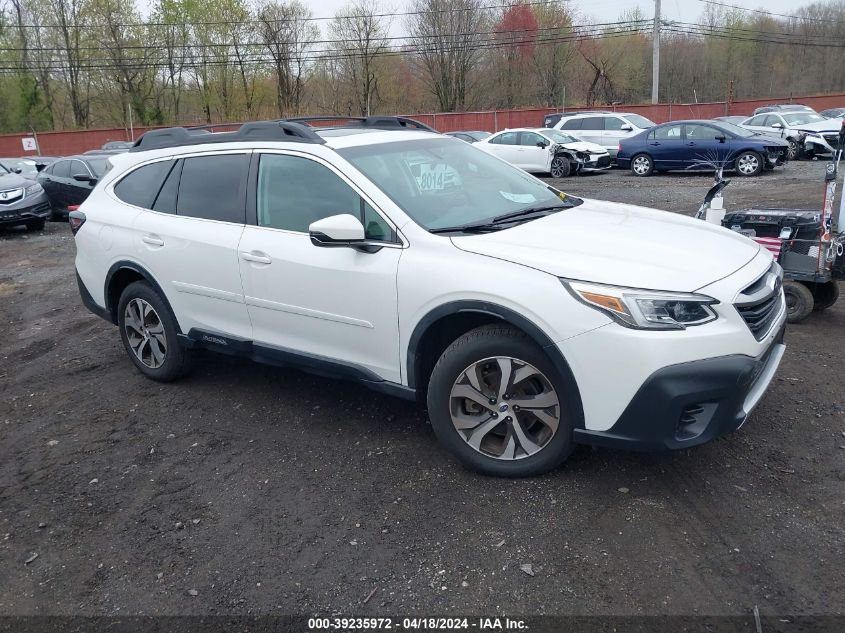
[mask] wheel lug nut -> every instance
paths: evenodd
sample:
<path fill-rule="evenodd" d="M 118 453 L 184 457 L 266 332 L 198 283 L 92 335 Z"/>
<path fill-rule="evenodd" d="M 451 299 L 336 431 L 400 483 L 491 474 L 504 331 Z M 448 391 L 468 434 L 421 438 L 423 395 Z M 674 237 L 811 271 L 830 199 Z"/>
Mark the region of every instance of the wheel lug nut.
<path fill-rule="evenodd" d="M 490 404 L 496 404 L 497 402 L 498 401 L 494 398 L 490 398 L 489 401 Z"/>
<path fill-rule="evenodd" d="M 508 423 L 512 421 L 512 418 L 509 416 L 505 418 L 505 422 L 509 422 Z"/>
<path fill-rule="evenodd" d="M 517 405 L 514 405 L 513 408 L 514 411 L 519 411 L 520 409 L 521 408 Z"/>
<path fill-rule="evenodd" d="M 494 412 L 492 414 L 492 418 L 498 418 L 498 413 Z"/>

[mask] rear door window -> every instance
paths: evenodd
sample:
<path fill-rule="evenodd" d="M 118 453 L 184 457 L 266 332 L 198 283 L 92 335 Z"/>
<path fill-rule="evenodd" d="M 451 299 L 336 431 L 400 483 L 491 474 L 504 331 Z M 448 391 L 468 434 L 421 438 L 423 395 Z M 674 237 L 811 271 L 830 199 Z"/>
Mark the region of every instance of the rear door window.
<path fill-rule="evenodd" d="M 150 209 L 169 172 L 173 165 L 173 160 L 165 160 L 146 165 L 134 170 L 118 182 L 114 189 L 115 195 L 121 200 L 135 206 Z"/>
<path fill-rule="evenodd" d="M 518 135 L 516 132 L 507 132 L 498 136 L 489 142 L 496 144 L 507 145 L 517 145 Z"/>
<path fill-rule="evenodd" d="M 196 218 L 244 224 L 245 220 L 245 181 L 249 162 L 247 154 L 219 154 L 207 156 L 192 157 L 184 159 L 178 191 L 177 214 Z"/>
<path fill-rule="evenodd" d="M 585 130 L 604 130 L 604 121 L 605 117 L 588 117 L 581 119 L 582 124 L 580 129 Z"/>
<path fill-rule="evenodd" d="M 70 178 L 70 161 L 66 160 L 62 160 L 64 161 L 59 161 L 54 164 L 52 170 L 52 175 L 58 178 Z"/>

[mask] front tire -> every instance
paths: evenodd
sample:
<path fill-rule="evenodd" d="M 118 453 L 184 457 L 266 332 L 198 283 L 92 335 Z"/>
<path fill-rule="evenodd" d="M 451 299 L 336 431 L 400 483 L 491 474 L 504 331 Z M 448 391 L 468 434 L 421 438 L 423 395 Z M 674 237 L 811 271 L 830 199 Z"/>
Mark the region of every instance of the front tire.
<path fill-rule="evenodd" d="M 813 295 L 809 288 L 800 282 L 792 280 L 785 280 L 783 286 L 787 308 L 787 322 L 792 323 L 797 323 L 803 321 L 814 310 L 814 302 Z"/>
<path fill-rule="evenodd" d="M 634 176 L 645 177 L 652 175 L 654 168 L 654 163 L 651 157 L 646 154 L 636 154 L 631 161 L 631 170 Z"/>
<path fill-rule="evenodd" d="M 787 154 L 787 159 L 791 161 L 796 160 L 799 158 L 801 152 L 798 140 L 791 138 L 787 138 L 788 145 Z"/>
<path fill-rule="evenodd" d="M 577 388 L 561 377 L 545 353 L 525 333 L 506 325 L 486 325 L 460 336 L 446 349 L 434 367 L 429 381 L 427 403 L 431 423 L 438 438 L 465 466 L 487 475 L 517 477 L 542 474 L 561 464 L 572 453 L 574 417 L 571 396 Z"/>
<path fill-rule="evenodd" d="M 36 221 L 27 222 L 25 226 L 28 231 L 42 231 L 45 227 L 45 219 L 41 219 Z"/>
<path fill-rule="evenodd" d="M 750 177 L 759 175 L 762 171 L 764 162 L 762 156 L 755 152 L 750 151 L 740 153 L 735 160 L 735 170 L 738 175 L 744 177 Z"/>
<path fill-rule="evenodd" d="M 178 326 L 176 320 L 169 307 L 160 295 L 147 282 L 139 281 L 128 285 L 121 295 L 118 305 L 118 323 L 122 341 L 128 355 L 140 372 L 150 379 L 162 382 L 173 381 L 185 375 L 190 369 L 190 352 L 182 346 L 178 339 Z"/>
<path fill-rule="evenodd" d="M 571 172 L 571 164 L 568 158 L 561 156 L 557 156 L 553 158 L 550 168 L 550 175 L 554 178 L 564 178 L 569 176 Z"/>

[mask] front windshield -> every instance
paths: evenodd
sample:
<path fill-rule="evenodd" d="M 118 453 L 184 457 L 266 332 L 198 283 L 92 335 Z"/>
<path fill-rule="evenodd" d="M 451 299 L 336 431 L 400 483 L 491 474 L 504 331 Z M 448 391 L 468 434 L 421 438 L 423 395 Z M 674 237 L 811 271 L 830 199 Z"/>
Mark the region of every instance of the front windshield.
<path fill-rule="evenodd" d="M 808 112 L 801 112 L 799 113 L 790 113 L 782 115 L 785 121 L 791 126 L 802 125 L 825 121 L 827 120 L 819 114 Z"/>
<path fill-rule="evenodd" d="M 557 143 L 566 143 L 579 142 L 579 140 L 573 136 L 554 129 L 544 129 L 542 132 L 543 134 L 552 140 Z"/>
<path fill-rule="evenodd" d="M 402 141 L 342 149 L 338 152 L 380 188 L 417 223 L 428 230 L 443 229 L 488 221 L 495 217 L 539 206 L 571 206 L 581 201 L 561 193 L 526 173 L 468 144 L 455 139 L 439 137 L 430 139 Z"/>
<path fill-rule="evenodd" d="M 3 160 L 3 165 L 8 171 L 13 172 L 19 169 L 19 174 L 25 176 L 35 176 L 39 173 L 34 162 L 29 160 L 15 159 L 11 159 L 9 160 Z"/>
<path fill-rule="evenodd" d="M 717 126 L 736 136 L 742 138 L 746 138 L 758 135 L 758 134 L 727 121 L 719 121 Z"/>
<path fill-rule="evenodd" d="M 10 170 L 6 168 L 5 164 L 1 162 L 0 163 L 0 174 L 10 173 Z"/>
<path fill-rule="evenodd" d="M 634 114 L 629 114 L 624 117 L 632 124 L 638 128 L 642 129 L 646 129 L 657 125 L 652 121 L 640 115 Z"/>

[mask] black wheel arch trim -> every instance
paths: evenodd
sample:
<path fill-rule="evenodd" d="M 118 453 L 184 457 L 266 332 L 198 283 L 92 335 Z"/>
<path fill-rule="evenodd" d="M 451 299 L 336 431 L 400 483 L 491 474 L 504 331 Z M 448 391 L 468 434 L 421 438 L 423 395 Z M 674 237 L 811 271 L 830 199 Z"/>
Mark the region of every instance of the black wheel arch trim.
<path fill-rule="evenodd" d="M 121 270 L 130 270 L 139 274 L 147 282 L 148 282 L 159 295 L 173 316 L 181 335 L 182 332 L 178 322 L 178 317 L 173 310 L 165 292 L 153 275 L 145 268 L 138 263 L 128 260 L 121 260 L 112 265 L 107 273 L 104 286 L 105 311 L 109 315 L 109 319 L 115 326 L 118 322 L 117 309 L 117 304 L 110 301 L 110 289 L 114 276 Z"/>
<path fill-rule="evenodd" d="M 409 388 L 421 394 L 417 384 L 416 368 L 421 351 L 419 348 L 424 336 L 431 326 L 446 316 L 463 313 L 477 313 L 489 315 L 514 326 L 525 332 L 544 352 L 563 378 L 574 387 L 573 393 L 566 394 L 572 398 L 576 415 L 575 428 L 583 428 L 584 422 L 583 409 L 575 378 L 566 360 L 556 345 L 542 329 L 529 319 L 513 310 L 494 303 L 476 300 L 462 300 L 442 304 L 432 309 L 416 324 L 409 340 L 406 367 Z"/>

